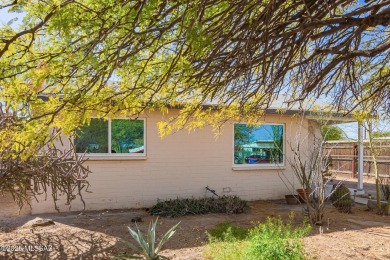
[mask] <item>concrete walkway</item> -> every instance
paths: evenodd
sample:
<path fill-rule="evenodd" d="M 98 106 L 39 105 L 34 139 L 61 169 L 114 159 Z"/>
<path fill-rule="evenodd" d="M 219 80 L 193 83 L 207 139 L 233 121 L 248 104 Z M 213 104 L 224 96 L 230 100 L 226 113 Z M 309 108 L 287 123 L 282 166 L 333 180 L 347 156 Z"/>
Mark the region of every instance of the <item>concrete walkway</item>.
<path fill-rule="evenodd" d="M 364 197 L 358 196 L 355 197 L 355 199 L 352 195 L 352 199 L 354 199 L 355 203 L 361 204 L 363 205 L 367 205 L 367 203 L 368 199 Z"/>
<path fill-rule="evenodd" d="M 357 178 L 353 178 L 348 174 L 338 174 L 334 176 L 333 183 L 336 183 L 340 181 L 346 185 L 351 191 L 352 196 L 353 194 L 353 190 L 357 190 Z M 369 177 L 365 176 L 363 179 L 363 183 L 364 195 L 363 197 L 370 195 L 373 197 L 377 196 L 376 195 L 376 189 L 375 180 L 373 177 Z"/>

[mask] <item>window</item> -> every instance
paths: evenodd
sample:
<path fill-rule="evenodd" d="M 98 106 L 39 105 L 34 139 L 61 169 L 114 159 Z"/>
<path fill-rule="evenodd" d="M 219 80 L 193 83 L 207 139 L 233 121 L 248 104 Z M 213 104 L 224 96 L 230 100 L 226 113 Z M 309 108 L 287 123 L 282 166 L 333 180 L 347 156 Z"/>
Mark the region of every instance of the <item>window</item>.
<path fill-rule="evenodd" d="M 234 165 L 279 165 L 284 163 L 284 125 L 278 124 L 265 124 L 255 127 L 251 127 L 244 124 L 234 124 Z"/>
<path fill-rule="evenodd" d="M 145 155 L 145 121 L 141 119 L 111 119 L 107 120 L 92 118 L 90 124 L 91 125 L 84 126 L 76 132 L 75 144 L 77 153 L 101 154 L 124 155 L 124 154 L 131 155 Z"/>

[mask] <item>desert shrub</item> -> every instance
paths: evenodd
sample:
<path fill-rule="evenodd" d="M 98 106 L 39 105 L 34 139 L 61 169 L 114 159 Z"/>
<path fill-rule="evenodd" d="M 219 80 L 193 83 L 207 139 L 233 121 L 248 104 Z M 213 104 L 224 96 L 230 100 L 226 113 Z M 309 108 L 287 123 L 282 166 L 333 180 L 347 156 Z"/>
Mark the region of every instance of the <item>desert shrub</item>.
<path fill-rule="evenodd" d="M 305 223 L 296 227 L 292 226 L 293 214 L 292 214 L 289 222 L 285 223 L 280 218 L 268 218 L 265 223 L 260 223 L 249 231 L 241 241 L 242 230 L 238 232 L 233 232 L 232 230 L 241 229 L 230 224 L 221 224 L 209 232 L 214 234 L 209 242 L 203 255 L 207 259 L 219 260 L 242 259 L 252 260 L 257 259 L 305 259 L 304 251 L 301 239 L 310 232 L 311 226 Z M 215 239 L 216 236 L 220 239 Z"/>
<path fill-rule="evenodd" d="M 388 201 L 390 197 L 390 176 L 388 177 L 381 177 L 379 178 L 380 182 L 381 192 L 382 190 L 382 196 L 383 200 Z"/>
<path fill-rule="evenodd" d="M 228 241 L 240 240 L 244 240 L 247 236 L 248 232 L 246 229 L 239 227 L 227 222 L 224 222 L 219 224 L 214 228 L 212 229 L 207 231 L 209 242 Z"/>
<path fill-rule="evenodd" d="M 203 253 L 204 259 L 223 260 L 240 259 L 244 259 L 248 242 L 246 240 L 248 233 L 248 231 L 240 227 L 238 227 L 230 223 L 225 222 L 219 224 L 214 228 L 207 231 L 209 243 Z"/>
<path fill-rule="evenodd" d="M 306 224 L 300 225 L 302 226 L 293 227 L 291 223 L 293 216 L 288 223 L 284 223 L 279 216 L 279 218 L 268 218 L 265 223 L 261 223 L 249 231 L 249 246 L 245 258 L 250 259 L 304 259 L 304 251 L 301 239 L 310 232 L 310 225 Z"/>
<path fill-rule="evenodd" d="M 243 200 L 236 196 L 221 196 L 223 197 L 203 198 L 197 199 L 193 198 L 185 199 L 173 199 L 165 201 L 158 201 L 158 203 L 150 209 L 150 214 L 168 217 L 174 217 L 186 215 L 192 215 L 212 213 L 222 213 L 237 214 L 242 213 L 246 210 L 247 206 L 247 202 Z"/>
<path fill-rule="evenodd" d="M 351 213 L 351 209 L 353 202 L 353 201 L 350 196 L 350 192 L 348 188 L 343 184 L 340 185 L 334 184 L 332 194 L 330 198 L 332 202 L 333 205 L 341 212 L 347 213 Z"/>
<path fill-rule="evenodd" d="M 241 241 L 237 240 L 230 240 L 232 241 L 227 241 L 213 242 L 208 244 L 202 255 L 203 255 L 204 259 L 211 260 L 233 260 L 246 259 L 245 257 L 246 251 L 248 247 L 249 242 L 246 240 Z"/>

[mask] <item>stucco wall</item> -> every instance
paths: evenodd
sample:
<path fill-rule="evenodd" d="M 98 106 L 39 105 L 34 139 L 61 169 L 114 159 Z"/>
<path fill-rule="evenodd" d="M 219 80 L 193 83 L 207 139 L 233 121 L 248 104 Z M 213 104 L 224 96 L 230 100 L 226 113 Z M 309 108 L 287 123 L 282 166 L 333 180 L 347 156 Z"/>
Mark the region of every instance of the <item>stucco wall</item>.
<path fill-rule="evenodd" d="M 0 193 L 0 222 L 2 218 L 8 218 L 19 217 L 24 216 L 30 214 L 31 210 L 30 206 L 25 204 L 21 210 L 10 193 Z"/>
<path fill-rule="evenodd" d="M 157 112 L 145 114 L 146 122 L 146 148 L 147 158 L 143 160 L 88 161 L 87 164 L 92 172 L 89 176 L 90 187 L 91 193 L 84 193 L 84 198 L 87 204 L 87 210 L 151 207 L 159 200 L 180 197 L 201 197 L 206 195 L 205 187 L 208 186 L 220 194 L 238 195 L 245 200 L 270 199 L 279 199 L 289 192 L 286 186 L 279 176 L 287 177 L 289 181 L 297 186 L 297 182 L 292 176 L 291 168 L 285 159 L 285 167 L 277 169 L 233 170 L 233 122 L 227 123 L 223 129 L 223 134 L 216 139 L 209 126 L 191 133 L 184 130 L 161 139 L 157 130 L 157 122 L 162 121 L 162 116 Z M 295 142 L 297 132 L 301 130 L 302 148 L 309 151 L 309 125 L 307 120 L 285 115 L 266 115 L 262 120 L 267 123 L 285 123 L 286 157 L 290 156 L 289 142 Z M 32 213 L 54 212 L 52 200 L 37 202 L 33 201 Z M 81 203 L 77 201 L 72 204 L 72 210 L 81 210 Z M 68 210 L 67 206 L 62 205 L 60 210 Z M 300 129 L 301 122 L 303 125 Z"/>

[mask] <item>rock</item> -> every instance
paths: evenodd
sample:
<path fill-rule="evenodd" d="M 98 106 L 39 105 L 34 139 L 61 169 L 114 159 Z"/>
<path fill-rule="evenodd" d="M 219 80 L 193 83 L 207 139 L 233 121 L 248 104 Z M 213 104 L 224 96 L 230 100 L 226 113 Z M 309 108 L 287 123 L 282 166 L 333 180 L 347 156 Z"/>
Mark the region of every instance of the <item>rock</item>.
<path fill-rule="evenodd" d="M 53 220 L 49 219 L 37 219 L 30 225 L 33 227 L 39 227 L 46 226 L 55 225 L 55 222 Z"/>
<path fill-rule="evenodd" d="M 368 199 L 367 202 L 367 207 L 371 210 L 376 210 L 377 208 L 377 201 L 372 199 Z M 385 201 L 380 201 L 381 209 L 383 211 L 384 211 L 387 205 L 387 202 Z"/>

